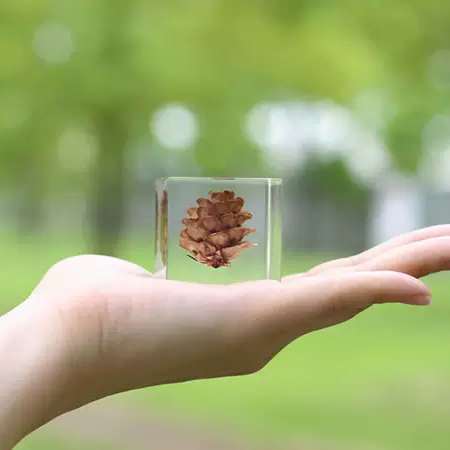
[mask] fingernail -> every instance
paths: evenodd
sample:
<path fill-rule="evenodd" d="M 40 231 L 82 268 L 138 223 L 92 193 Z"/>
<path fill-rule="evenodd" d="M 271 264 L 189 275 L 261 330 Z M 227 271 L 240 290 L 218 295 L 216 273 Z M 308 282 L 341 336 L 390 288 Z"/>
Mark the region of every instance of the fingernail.
<path fill-rule="evenodd" d="M 430 296 L 418 296 L 416 297 L 412 297 L 411 300 L 411 304 L 421 306 L 427 306 L 432 304 L 432 297 Z"/>

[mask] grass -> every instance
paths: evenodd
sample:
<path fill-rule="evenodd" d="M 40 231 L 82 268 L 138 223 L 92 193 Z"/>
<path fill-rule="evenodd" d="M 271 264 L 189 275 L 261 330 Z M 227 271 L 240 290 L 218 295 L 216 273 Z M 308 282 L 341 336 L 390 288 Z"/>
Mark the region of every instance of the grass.
<path fill-rule="evenodd" d="M 369 444 L 377 449 L 408 450 L 444 450 L 450 447 L 450 359 L 447 354 L 450 337 L 450 305 L 448 298 L 450 279 L 446 274 L 429 278 L 435 301 L 431 308 L 417 308 L 392 305 L 375 307 L 349 323 L 304 337 L 285 350 L 262 373 L 249 377 L 197 382 L 149 389 L 121 395 L 121 401 L 149 411 L 161 411 L 216 425 L 224 425 L 236 432 L 266 439 L 324 439 L 343 444 L 343 448 L 360 449 Z M 17 236 L 0 236 L 4 264 L 0 277 L 0 312 L 4 312 L 24 299 L 50 265 L 62 257 L 86 251 L 83 242 L 72 237 L 30 238 L 17 240 Z M 131 242 L 123 246 L 123 256 L 150 268 L 153 248 L 149 243 Z M 285 267 L 286 274 L 303 270 L 324 258 L 299 256 L 290 256 Z M 21 450 L 53 448 L 47 445 L 36 443 Z M 71 450 L 70 443 L 64 447 L 60 445 L 55 448 Z"/>
<path fill-rule="evenodd" d="M 97 450 L 119 450 L 115 448 L 108 447 L 96 442 L 91 442 L 80 439 L 75 440 L 77 441 L 66 439 L 62 437 L 57 438 L 53 437 L 45 437 L 33 435 L 31 437 L 26 439 L 17 446 L 16 447 L 17 450 L 78 450 L 82 449 Z"/>

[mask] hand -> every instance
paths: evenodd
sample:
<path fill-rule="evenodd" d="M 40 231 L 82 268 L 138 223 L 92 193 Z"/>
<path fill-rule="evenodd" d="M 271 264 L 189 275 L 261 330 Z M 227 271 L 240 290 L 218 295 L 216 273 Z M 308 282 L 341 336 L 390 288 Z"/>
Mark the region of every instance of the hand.
<path fill-rule="evenodd" d="M 18 392 L 25 391 L 27 395 L 18 395 L 11 400 L 8 409 L 0 411 L 0 442 L 15 443 L 26 434 L 58 415 L 110 394 L 153 385 L 207 378 L 249 374 L 260 370 L 282 349 L 295 339 L 307 333 L 346 321 L 376 303 L 398 302 L 413 305 L 429 305 L 431 292 L 418 278 L 450 267 L 450 226 L 440 226 L 418 231 L 395 239 L 357 256 L 320 265 L 307 273 L 286 277 L 282 283 L 274 281 L 255 281 L 228 286 L 202 285 L 156 279 L 144 269 L 128 262 L 101 256 L 78 256 L 60 262 L 51 269 L 27 301 L 0 320 L 0 330 L 5 337 L 0 359 L 8 360 L 10 353 L 8 346 L 15 345 L 16 358 L 9 364 L 21 367 L 32 359 L 31 381 L 22 380 Z M 15 386 L 14 381 L 4 379 L 9 374 L 1 373 L 1 391 L 7 386 Z"/>

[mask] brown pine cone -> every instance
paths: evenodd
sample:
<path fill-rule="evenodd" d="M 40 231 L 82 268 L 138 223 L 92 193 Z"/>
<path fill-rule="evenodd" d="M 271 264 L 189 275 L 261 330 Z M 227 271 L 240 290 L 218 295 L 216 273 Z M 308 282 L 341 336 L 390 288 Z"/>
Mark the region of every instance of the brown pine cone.
<path fill-rule="evenodd" d="M 245 200 L 240 197 L 236 197 L 233 191 L 224 190 L 219 192 L 209 192 L 209 198 L 201 198 L 197 199 L 198 207 L 192 207 L 187 210 L 188 216 L 181 221 L 187 227 L 181 231 L 180 246 L 190 252 L 193 259 L 212 268 L 218 268 L 230 265 L 230 261 L 238 257 L 243 250 L 257 245 L 243 240 L 243 238 L 257 230 L 253 228 L 247 228 L 242 225 L 254 216 L 250 212 L 242 210 Z"/>

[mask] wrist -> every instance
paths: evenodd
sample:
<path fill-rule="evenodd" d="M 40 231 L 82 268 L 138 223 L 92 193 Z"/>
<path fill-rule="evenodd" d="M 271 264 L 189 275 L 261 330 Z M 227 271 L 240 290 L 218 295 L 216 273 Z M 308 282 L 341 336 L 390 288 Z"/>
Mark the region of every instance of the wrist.
<path fill-rule="evenodd" d="M 65 381 L 65 372 L 64 349 L 65 343 L 62 332 L 57 326 L 59 321 L 52 319 L 51 314 L 43 309 L 41 304 L 28 300 L 15 309 L 0 318 L 0 448 L 11 448 L 25 436 L 50 420 L 60 414 L 63 388 Z"/>

